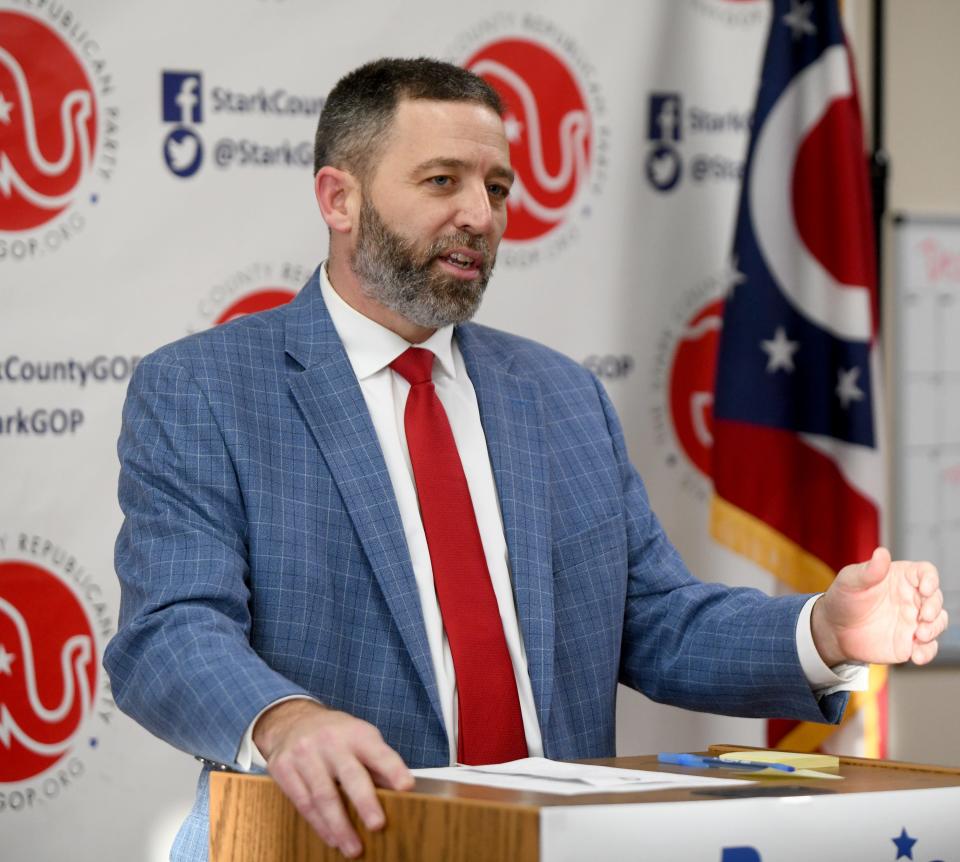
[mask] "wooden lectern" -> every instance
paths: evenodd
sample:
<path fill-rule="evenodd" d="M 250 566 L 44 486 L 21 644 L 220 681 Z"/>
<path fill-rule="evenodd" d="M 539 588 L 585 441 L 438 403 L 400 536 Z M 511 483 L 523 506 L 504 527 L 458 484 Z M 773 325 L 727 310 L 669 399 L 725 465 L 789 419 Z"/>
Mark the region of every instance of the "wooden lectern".
<path fill-rule="evenodd" d="M 912 859 L 924 862 L 960 860 L 960 769 L 841 757 L 841 781 L 790 778 L 751 780 L 725 787 L 576 796 L 538 794 L 422 779 L 411 792 L 377 791 L 388 821 L 384 830 L 369 834 L 350 812 L 364 845 L 364 859 L 373 862 L 598 862 L 605 860 L 703 860 L 711 862 L 791 862 L 795 860 L 879 860 Z M 344 858 L 321 842 L 269 777 L 213 772 L 210 778 L 210 862 L 330 862 Z M 681 768 L 659 765 L 653 755 L 590 762 L 651 771 L 690 772 Z M 743 747 L 711 746 L 712 755 Z M 719 770 L 692 770 L 693 774 L 720 776 Z M 745 777 L 736 773 L 723 773 L 723 777 Z"/>

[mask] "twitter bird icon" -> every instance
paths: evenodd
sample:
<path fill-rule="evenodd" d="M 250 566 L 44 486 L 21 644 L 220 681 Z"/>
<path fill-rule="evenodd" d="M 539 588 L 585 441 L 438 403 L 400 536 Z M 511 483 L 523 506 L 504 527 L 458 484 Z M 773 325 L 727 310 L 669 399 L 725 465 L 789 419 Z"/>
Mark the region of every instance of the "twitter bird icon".
<path fill-rule="evenodd" d="M 203 159 L 203 147 L 202 142 L 198 134 L 190 128 L 181 126 L 172 130 L 165 139 L 163 149 L 164 159 L 170 171 L 181 178 L 187 178 L 193 176 L 200 167 Z"/>
<path fill-rule="evenodd" d="M 649 151 L 646 161 L 646 172 L 649 182 L 658 190 L 662 192 L 668 191 L 675 187 L 680 179 L 682 167 L 680 156 L 674 148 L 665 144 L 660 144 Z"/>

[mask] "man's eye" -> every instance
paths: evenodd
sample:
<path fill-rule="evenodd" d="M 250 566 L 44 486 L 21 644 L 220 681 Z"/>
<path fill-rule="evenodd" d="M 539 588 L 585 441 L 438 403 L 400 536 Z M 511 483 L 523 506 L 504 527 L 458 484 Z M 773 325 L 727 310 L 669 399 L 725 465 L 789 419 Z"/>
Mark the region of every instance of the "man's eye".
<path fill-rule="evenodd" d="M 509 187 L 498 183 L 488 185 L 488 190 L 491 195 L 503 199 L 507 198 L 510 192 Z"/>
<path fill-rule="evenodd" d="M 441 175 L 439 176 L 431 177 L 429 180 L 430 183 L 438 187 L 446 187 L 452 184 L 452 178 L 445 175 Z"/>

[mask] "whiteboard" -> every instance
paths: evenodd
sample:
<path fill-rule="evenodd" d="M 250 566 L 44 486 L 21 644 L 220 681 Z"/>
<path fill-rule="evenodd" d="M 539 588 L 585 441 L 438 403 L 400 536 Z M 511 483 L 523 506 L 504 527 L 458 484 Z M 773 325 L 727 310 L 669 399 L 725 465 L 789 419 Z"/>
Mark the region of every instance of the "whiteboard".
<path fill-rule="evenodd" d="M 895 554 L 903 559 L 931 559 L 938 565 L 951 626 L 941 640 L 939 662 L 960 664 L 960 216 L 898 214 L 894 220 L 895 297 L 894 308 L 894 483 L 892 496 Z"/>

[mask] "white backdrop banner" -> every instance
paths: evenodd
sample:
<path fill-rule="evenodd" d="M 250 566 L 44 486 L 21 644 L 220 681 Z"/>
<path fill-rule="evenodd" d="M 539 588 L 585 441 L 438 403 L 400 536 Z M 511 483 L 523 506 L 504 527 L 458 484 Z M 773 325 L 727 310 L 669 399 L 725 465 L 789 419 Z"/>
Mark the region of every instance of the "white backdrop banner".
<path fill-rule="evenodd" d="M 112 566 L 112 546 L 119 524 L 115 444 L 125 386 L 139 358 L 165 342 L 290 299 L 326 254 L 326 232 L 312 194 L 312 135 L 326 92 L 344 72 L 377 56 L 439 56 L 473 68 L 500 90 L 507 104 L 506 125 L 518 178 L 498 267 L 479 320 L 541 340 L 581 361 L 602 378 L 622 415 L 632 454 L 665 526 L 693 569 L 705 579 L 770 586 L 768 578 L 706 538 L 713 363 L 720 322 L 719 299 L 739 274 L 729 256 L 734 212 L 769 10 L 764 0 L 649 0 L 639 3 L 516 0 L 509 11 L 438 1 L 319 3 L 314 0 L 237 0 L 228 4 L 102 0 L 0 0 L 0 739 L 0 855 L 4 859 L 151 860 L 164 858 L 177 823 L 191 801 L 197 764 L 135 726 L 115 709 L 99 658 L 116 625 L 120 594 Z M 621 753 L 698 747 L 712 741 L 761 742 L 761 723 L 693 715 L 622 693 L 618 742 Z"/>

